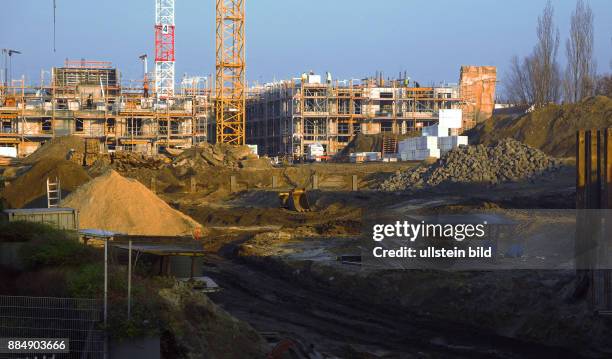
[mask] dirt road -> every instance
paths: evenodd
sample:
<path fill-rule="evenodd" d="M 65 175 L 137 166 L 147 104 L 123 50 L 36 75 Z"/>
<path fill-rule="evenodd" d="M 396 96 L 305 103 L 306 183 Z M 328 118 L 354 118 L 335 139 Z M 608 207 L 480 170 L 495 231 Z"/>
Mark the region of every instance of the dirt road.
<path fill-rule="evenodd" d="M 581 358 L 576 354 L 568 351 L 501 337 L 478 329 L 447 322 L 433 321 L 426 316 L 386 307 L 375 306 L 361 301 L 357 298 L 312 287 L 307 288 L 275 272 L 273 268 L 217 256 L 209 256 L 206 273 L 225 289 L 221 293 L 211 294 L 211 298 L 234 316 L 249 323 L 260 332 L 277 332 L 283 337 L 292 338 L 328 357 L 351 358 L 541 358 L 545 357 L 568 358 Z"/>

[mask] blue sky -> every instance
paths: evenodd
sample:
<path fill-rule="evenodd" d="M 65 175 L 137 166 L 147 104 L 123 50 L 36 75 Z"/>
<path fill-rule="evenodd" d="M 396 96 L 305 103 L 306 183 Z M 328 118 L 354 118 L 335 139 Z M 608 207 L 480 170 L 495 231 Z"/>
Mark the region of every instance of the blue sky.
<path fill-rule="evenodd" d="M 294 77 L 304 71 L 313 70 L 320 73 L 330 70 L 336 79 L 362 78 L 379 70 L 392 77 L 405 70 L 412 78 L 424 83 L 457 81 L 461 64 L 498 66 L 502 76 L 512 55 L 527 55 L 535 43 L 535 26 L 546 0 L 322 0 L 247 0 L 247 78 L 261 82 Z M 41 69 L 61 65 L 66 58 L 77 59 L 82 58 L 111 61 L 122 70 L 124 79 L 140 77 L 141 65 L 138 56 L 147 52 L 153 59 L 154 37 L 154 0 L 57 0 L 57 53 L 52 52 L 52 0 L 3 0 L 0 15 L 0 46 L 21 50 L 23 54 L 13 60 L 13 77 L 23 74 L 37 83 Z M 214 72 L 214 0 L 177 0 L 176 16 L 177 28 L 177 78 L 183 74 L 206 75 Z M 599 72 L 612 72 L 612 0 L 589 0 L 595 15 L 595 51 Z M 569 30 L 569 19 L 576 0 L 555 0 L 556 21 L 561 35 L 560 62 L 564 63 L 565 40 Z"/>

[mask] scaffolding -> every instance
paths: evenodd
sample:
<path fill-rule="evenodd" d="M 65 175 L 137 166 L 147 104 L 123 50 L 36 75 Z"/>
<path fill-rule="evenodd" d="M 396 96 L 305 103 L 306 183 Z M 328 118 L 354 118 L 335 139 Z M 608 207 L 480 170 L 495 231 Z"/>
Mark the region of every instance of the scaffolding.
<path fill-rule="evenodd" d="M 248 143 L 257 144 L 261 153 L 298 158 L 304 156 L 309 145 L 321 144 L 330 156 L 339 152 L 358 134 L 384 134 L 391 138 L 419 131 L 422 127 L 434 124 L 438 121 L 438 112 L 442 109 L 459 108 L 462 102 L 457 85 L 448 85 L 436 87 L 412 87 L 403 81 L 389 81 L 385 84 L 378 79 L 368 79 L 357 83 L 353 81 L 338 81 L 321 83 L 316 75 L 305 74 L 303 78 L 256 87 L 249 92 L 247 133 Z"/>
<path fill-rule="evenodd" d="M 66 135 L 73 135 L 98 141 L 104 151 L 133 151 L 155 155 L 163 147 L 186 148 L 209 139 L 207 126 L 212 112 L 210 88 L 199 87 L 165 99 L 145 97 L 143 86 L 121 86 L 120 73 L 110 63 L 84 60 L 66 61 L 64 67 L 52 69 L 50 85 L 25 86 L 25 81 L 13 82 L 0 100 L 0 146 L 17 147 L 19 156 L 26 156 L 34 151 L 44 142 L 54 137 Z"/>

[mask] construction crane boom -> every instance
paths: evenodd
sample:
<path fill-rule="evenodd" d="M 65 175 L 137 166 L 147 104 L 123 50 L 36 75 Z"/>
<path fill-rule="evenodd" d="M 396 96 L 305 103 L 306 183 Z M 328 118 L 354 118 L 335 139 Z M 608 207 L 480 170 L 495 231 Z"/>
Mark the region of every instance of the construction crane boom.
<path fill-rule="evenodd" d="M 216 80 L 215 84 L 216 94 L 216 128 L 217 142 L 236 145 L 242 145 L 246 143 L 245 136 L 246 114 L 246 86 L 245 71 L 246 67 L 245 56 L 245 0 L 216 0 Z"/>

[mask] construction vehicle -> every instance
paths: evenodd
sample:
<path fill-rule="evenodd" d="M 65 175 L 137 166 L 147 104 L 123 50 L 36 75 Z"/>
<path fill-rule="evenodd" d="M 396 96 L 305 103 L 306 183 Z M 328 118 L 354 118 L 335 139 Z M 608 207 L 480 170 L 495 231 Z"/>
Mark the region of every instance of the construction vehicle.
<path fill-rule="evenodd" d="M 295 189 L 289 192 L 279 192 L 279 198 L 281 202 L 281 208 L 283 208 L 302 213 L 311 211 L 311 207 L 307 198 L 306 189 Z"/>
<path fill-rule="evenodd" d="M 309 162 L 321 162 L 325 160 L 326 158 L 325 153 L 325 149 L 323 145 L 319 143 L 314 143 L 316 144 L 312 144 L 308 145 L 308 150 L 306 156 L 306 160 Z"/>

